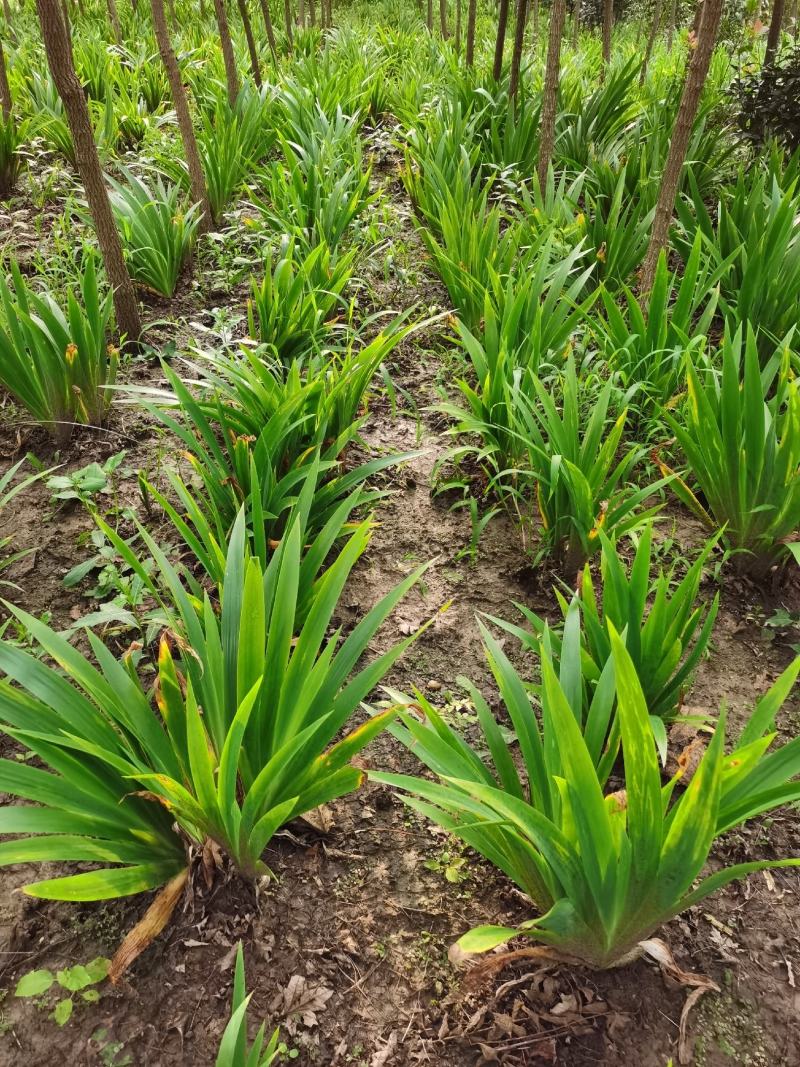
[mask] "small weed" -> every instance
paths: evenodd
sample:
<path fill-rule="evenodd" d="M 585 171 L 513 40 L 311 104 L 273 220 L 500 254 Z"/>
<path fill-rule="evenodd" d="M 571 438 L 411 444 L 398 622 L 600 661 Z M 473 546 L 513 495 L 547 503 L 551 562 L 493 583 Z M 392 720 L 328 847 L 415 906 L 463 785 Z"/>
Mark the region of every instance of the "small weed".
<path fill-rule="evenodd" d="M 466 857 L 460 852 L 442 851 L 438 856 L 425 861 L 423 865 L 428 870 L 441 873 L 448 882 L 458 884 L 469 879 L 470 873 L 467 867 Z"/>
<path fill-rule="evenodd" d="M 94 1031 L 90 1040 L 91 1045 L 95 1046 L 100 1061 L 104 1067 L 128 1067 L 132 1062 L 132 1057 L 130 1053 L 124 1053 L 124 1042 L 111 1040 L 108 1031 L 105 1027 L 101 1027 Z"/>
<path fill-rule="evenodd" d="M 27 972 L 18 980 L 14 995 L 19 998 L 35 998 L 34 1003 L 42 1010 L 53 1009 L 49 1017 L 60 1026 L 65 1025 L 72 1016 L 78 994 L 81 1001 L 94 1004 L 100 1000 L 100 992 L 93 987 L 103 982 L 107 976 L 110 960 L 98 957 L 85 965 L 80 964 L 59 971 L 55 974 L 46 969 L 38 969 Z M 59 988 L 68 994 L 56 1000 L 50 993 L 58 994 Z"/>
<path fill-rule="evenodd" d="M 131 472 L 126 468 L 121 468 L 126 454 L 124 450 L 109 457 L 102 466 L 98 463 L 94 462 L 67 475 L 54 475 L 47 479 L 46 486 L 51 492 L 53 502 L 62 502 L 78 500 L 90 507 L 95 496 L 101 493 L 109 493 L 113 491 L 113 475 L 119 472 L 123 477 Z"/>
<path fill-rule="evenodd" d="M 481 537 L 491 519 L 501 511 L 500 507 L 492 507 L 482 515 L 480 515 L 478 501 L 474 496 L 470 495 L 468 499 L 459 501 L 452 505 L 450 510 L 454 511 L 466 507 L 469 512 L 471 524 L 470 540 L 467 546 L 458 551 L 454 558 L 458 561 L 468 556 L 472 566 L 477 563 L 478 548 Z"/>

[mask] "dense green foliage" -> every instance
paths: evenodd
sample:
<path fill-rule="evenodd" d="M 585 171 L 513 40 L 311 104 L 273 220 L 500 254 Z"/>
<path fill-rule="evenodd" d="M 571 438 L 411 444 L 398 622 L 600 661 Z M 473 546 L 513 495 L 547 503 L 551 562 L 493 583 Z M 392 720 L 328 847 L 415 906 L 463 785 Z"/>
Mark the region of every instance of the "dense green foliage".
<path fill-rule="evenodd" d="M 641 11 L 619 11 L 608 63 L 594 27 L 571 24 L 562 44 L 552 157 L 544 152 L 546 27 L 529 28 L 516 92 L 507 64 L 493 77 L 495 5 L 479 4 L 474 64 L 467 65 L 461 40 L 428 28 L 413 5 L 343 5 L 334 26 L 283 26 L 283 5 L 269 0 L 277 40 L 254 24 L 255 75 L 241 22 L 229 4 L 237 78 L 224 64 L 213 12 L 180 0 L 168 15 L 207 192 L 206 218 L 194 190 L 148 3 L 119 6 L 120 32 L 110 30 L 105 4 L 89 0 L 71 12 L 72 50 L 125 263 L 142 305 L 143 337 L 115 336 L 114 297 L 104 268 L 69 120 L 43 53 L 33 4 L 3 38 L 12 104 L 0 126 L 0 198 L 41 218 L 31 252 L 6 241 L 0 283 L 0 375 L 12 421 L 35 423 L 25 444 L 37 469 L 20 481 L 17 458 L 0 475 L 0 507 L 7 510 L 59 463 L 56 503 L 88 508 L 93 558 L 69 569 L 70 588 L 96 571 L 101 610 L 68 627 L 7 604 L 0 636 L 0 729 L 12 747 L 0 763 L 0 790 L 15 801 L 0 808 L 0 864 L 83 864 L 24 886 L 31 896 L 79 901 L 132 895 L 176 882 L 205 855 L 258 886 L 271 875 L 265 850 L 288 821 L 356 791 L 369 775 L 491 862 L 526 894 L 537 914 L 516 926 L 481 926 L 461 940 L 466 951 L 486 951 L 517 935 L 535 938 L 592 967 L 623 963 L 658 926 L 738 876 L 800 860 L 757 860 L 721 867 L 697 883 L 719 836 L 800 796 L 800 741 L 775 724 L 800 672 L 800 659 L 784 669 L 726 751 L 726 711 L 698 716 L 706 746 L 694 776 L 661 778 L 676 753 L 669 731 L 714 644 L 714 627 L 729 577 L 778 590 L 795 580 L 800 544 L 800 165 L 790 104 L 797 49 L 759 71 L 763 42 L 727 18 L 694 117 L 667 239 L 650 288 L 644 265 L 690 58 L 697 48 L 686 29 L 658 34 L 643 70 Z M 428 455 L 422 421 L 442 438 L 431 487 L 472 519 L 469 546 L 446 545 L 454 560 L 477 555 L 500 513 L 518 538 L 519 569 L 549 604 L 518 603 L 527 626 L 489 615 L 477 622 L 502 703 L 502 722 L 475 684 L 464 682 L 475 735 L 464 736 L 430 697 L 393 688 L 383 711 L 367 705 L 441 605 L 430 603 L 424 529 L 371 606 L 358 600 L 372 536 L 405 465 Z M 265 1067 L 282 1053 L 263 1026 L 250 1046 L 241 945 L 218 1067 Z M 148 467 L 133 471 L 139 498 L 118 500 L 114 476 L 124 456 L 90 455 L 98 430 L 152 446 Z M 436 779 L 363 769 L 359 753 L 385 727 Z M 412 589 L 425 612 L 391 637 L 377 635 Z M 517 670 L 486 619 L 520 641 L 528 674 Z M 401 409 L 408 437 L 371 434 L 376 409 L 388 422 Z M 427 375 L 434 381 L 427 411 L 400 383 Z M 737 131 L 736 92 L 754 113 Z M 16 544 L 4 572 L 33 547 Z"/>

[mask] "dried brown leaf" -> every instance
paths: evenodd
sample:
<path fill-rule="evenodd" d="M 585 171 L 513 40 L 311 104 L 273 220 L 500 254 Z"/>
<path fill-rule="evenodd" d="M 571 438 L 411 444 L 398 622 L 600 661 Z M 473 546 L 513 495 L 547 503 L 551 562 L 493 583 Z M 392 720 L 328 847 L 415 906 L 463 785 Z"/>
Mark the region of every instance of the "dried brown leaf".
<path fill-rule="evenodd" d="M 110 964 L 108 976 L 112 984 L 116 984 L 125 971 L 162 931 L 168 923 L 184 891 L 188 877 L 188 867 L 167 883 L 159 892 L 143 917 L 124 938 Z"/>
<path fill-rule="evenodd" d="M 326 987 L 319 983 L 310 983 L 304 976 L 294 975 L 290 979 L 286 987 L 277 995 L 272 1004 L 272 1010 L 281 1014 L 286 1020 L 286 1026 L 289 1033 L 294 1033 L 298 1019 L 307 1029 L 318 1024 L 317 1013 L 323 1011 L 333 994 L 333 990 Z"/>
<path fill-rule="evenodd" d="M 370 1067 L 386 1067 L 397 1048 L 398 1042 L 398 1036 L 396 1031 L 392 1031 L 384 1048 L 376 1052 L 372 1057 L 370 1061 Z"/>
<path fill-rule="evenodd" d="M 299 816 L 300 819 L 322 834 L 327 834 L 334 828 L 335 822 L 331 811 L 326 805 L 322 805 Z"/>

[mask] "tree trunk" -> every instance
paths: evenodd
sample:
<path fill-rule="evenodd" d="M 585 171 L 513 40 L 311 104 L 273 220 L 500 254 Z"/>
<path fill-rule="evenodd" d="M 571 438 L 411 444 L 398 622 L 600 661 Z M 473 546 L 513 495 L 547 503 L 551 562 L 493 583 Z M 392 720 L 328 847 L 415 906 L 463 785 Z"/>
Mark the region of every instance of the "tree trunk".
<path fill-rule="evenodd" d="M 667 47 L 671 53 L 676 24 L 676 14 L 677 0 L 670 0 L 669 17 L 667 32 Z"/>
<path fill-rule="evenodd" d="M 305 0 L 298 0 L 298 24 L 301 29 L 305 28 Z"/>
<path fill-rule="evenodd" d="M 151 0 L 155 35 L 168 79 L 190 177 L 190 193 L 192 202 L 200 204 L 202 209 L 201 232 L 207 231 L 212 220 L 203 170 L 191 117 L 188 101 L 174 50 L 168 32 L 163 0 Z"/>
<path fill-rule="evenodd" d="M 118 12 L 115 0 L 107 0 L 107 6 L 112 32 L 115 42 L 118 46 L 122 44 L 123 39 L 121 26 Z"/>
<path fill-rule="evenodd" d="M 284 0 L 284 13 L 285 31 L 289 50 L 291 53 L 293 46 L 292 17 L 291 0 Z"/>
<path fill-rule="evenodd" d="M 470 68 L 474 62 L 474 50 L 476 19 L 477 0 L 468 0 L 467 30 L 466 33 L 466 63 Z"/>
<path fill-rule="evenodd" d="M 700 98 L 707 75 L 715 45 L 724 0 L 705 0 L 703 13 L 696 46 L 691 55 L 682 96 L 674 126 L 658 199 L 650 241 L 641 273 L 641 292 L 648 295 L 652 287 L 659 256 L 667 245 L 670 225 L 679 188 L 683 167 Z"/>
<path fill-rule="evenodd" d="M 313 29 L 316 25 L 316 16 L 315 5 L 314 0 L 309 0 L 309 19 L 310 25 Z"/>
<path fill-rule="evenodd" d="M 544 190 L 554 147 L 556 114 L 559 82 L 561 41 L 566 15 L 566 0 L 553 0 L 551 11 L 545 76 L 540 124 L 540 135 L 539 158 L 537 172 L 540 189 Z"/>
<path fill-rule="evenodd" d="M 704 0 L 699 0 L 694 14 L 692 27 L 690 32 L 696 37 L 700 27 L 703 15 L 704 5 Z"/>
<path fill-rule="evenodd" d="M 231 107 L 235 106 L 239 94 L 240 88 L 238 75 L 224 0 L 214 0 L 214 6 L 223 55 L 226 78 L 228 99 Z"/>
<path fill-rule="evenodd" d="M 447 0 L 439 0 L 440 28 L 443 40 L 447 40 L 449 36 L 448 28 L 447 9 Z"/>
<path fill-rule="evenodd" d="M 640 75 L 640 86 L 644 86 L 648 67 L 651 56 L 660 25 L 663 9 L 663 0 L 655 0 L 652 18 L 651 28 L 649 33 Z"/>
<path fill-rule="evenodd" d="M 509 83 L 509 99 L 513 99 L 516 95 L 519 83 L 521 61 L 527 17 L 528 0 L 517 0 L 515 32 Z"/>
<path fill-rule="evenodd" d="M 108 280 L 112 287 L 117 327 L 128 343 L 136 345 L 141 332 L 137 299 L 124 259 L 120 239 L 115 225 L 107 190 L 96 147 L 86 99 L 74 68 L 70 44 L 58 0 L 37 0 L 37 8 L 49 67 L 56 88 L 63 102 L 75 149 L 76 162 L 91 213 Z"/>
<path fill-rule="evenodd" d="M 237 0 L 237 4 L 244 29 L 248 50 L 252 75 L 256 86 L 260 88 L 262 83 L 259 64 L 258 53 L 247 6 L 247 0 Z"/>
<path fill-rule="evenodd" d="M 72 31 L 71 22 L 67 0 L 61 0 L 61 13 L 68 43 L 70 50 L 70 55 L 72 51 Z"/>
<path fill-rule="evenodd" d="M 610 61 L 611 55 L 611 49 L 612 29 L 614 12 L 613 5 L 613 0 L 604 0 L 603 7 L 602 40 L 602 50 L 603 66 L 601 70 L 601 80 L 605 79 L 606 69 Z"/>
<path fill-rule="evenodd" d="M 770 65 L 774 60 L 777 54 L 779 47 L 785 7 L 785 0 L 774 0 L 771 19 L 767 39 L 764 60 L 764 66 Z"/>
<path fill-rule="evenodd" d="M 540 9 L 539 0 L 533 0 L 528 6 L 528 11 L 532 16 L 532 33 L 534 46 L 538 39 L 539 33 Z"/>
<path fill-rule="evenodd" d="M 426 15 L 426 26 L 429 33 L 432 33 L 433 27 L 433 9 L 432 0 L 427 0 Z"/>
<path fill-rule="evenodd" d="M 13 25 L 12 16 L 9 0 L 2 0 L 6 31 L 10 40 L 16 44 L 17 38 Z"/>
<path fill-rule="evenodd" d="M 277 51 L 276 42 L 269 4 L 269 0 L 260 0 L 261 9 L 269 46 L 273 59 L 277 61 Z"/>
<path fill-rule="evenodd" d="M 13 103 L 7 73 L 4 50 L 1 38 L 0 40 L 0 104 L 2 111 L 4 122 L 8 123 L 12 113 Z"/>
<path fill-rule="evenodd" d="M 505 40 L 507 27 L 509 4 L 509 0 L 500 0 L 499 5 L 497 34 L 496 38 L 493 68 L 493 76 L 495 81 L 499 81 L 502 73 Z"/>
<path fill-rule="evenodd" d="M 581 5 L 581 0 L 574 0 L 573 15 L 573 28 L 572 39 L 573 47 L 577 47 L 580 27 Z"/>
<path fill-rule="evenodd" d="M 462 0 L 456 0 L 455 7 L 455 49 L 457 54 L 460 55 L 462 38 Z"/>

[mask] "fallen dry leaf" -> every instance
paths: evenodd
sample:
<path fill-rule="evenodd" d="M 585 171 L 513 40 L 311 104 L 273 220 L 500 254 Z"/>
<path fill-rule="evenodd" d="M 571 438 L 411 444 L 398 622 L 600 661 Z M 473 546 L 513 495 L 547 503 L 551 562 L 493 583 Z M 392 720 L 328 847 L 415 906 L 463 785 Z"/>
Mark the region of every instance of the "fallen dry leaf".
<path fill-rule="evenodd" d="M 320 833 L 325 834 L 329 833 L 335 825 L 334 819 L 330 810 L 327 806 L 323 805 L 299 815 L 300 819 L 309 825 Z"/>
<path fill-rule="evenodd" d="M 334 991 L 318 983 L 311 983 L 302 975 L 293 975 L 286 986 L 273 1000 L 271 1009 L 284 1017 L 287 1031 L 293 1035 L 296 1031 L 298 1019 L 307 1029 L 318 1024 L 317 1013 L 323 1011 Z"/>
<path fill-rule="evenodd" d="M 172 879 L 161 889 L 143 917 L 124 938 L 110 964 L 108 976 L 112 984 L 116 984 L 125 971 L 162 931 L 169 921 L 184 891 L 188 877 L 188 867 Z"/>
<path fill-rule="evenodd" d="M 573 994 L 561 994 L 560 1001 L 551 1008 L 551 1014 L 557 1016 L 567 1013 L 576 1012 L 580 1011 L 580 1005 L 577 997 Z"/>
<path fill-rule="evenodd" d="M 638 943 L 643 953 L 657 962 L 663 972 L 682 985 L 694 987 L 684 1003 L 680 1018 L 679 1029 L 678 1062 L 682 1065 L 691 1063 L 693 1056 L 688 1037 L 688 1017 L 693 1006 L 707 991 L 719 992 L 719 986 L 706 975 L 684 971 L 676 962 L 667 944 L 659 938 L 651 938 Z"/>
<path fill-rule="evenodd" d="M 384 1048 L 376 1052 L 370 1060 L 370 1067 L 385 1067 L 391 1057 L 397 1048 L 398 1040 L 397 1032 L 393 1031 L 390 1035 Z"/>

